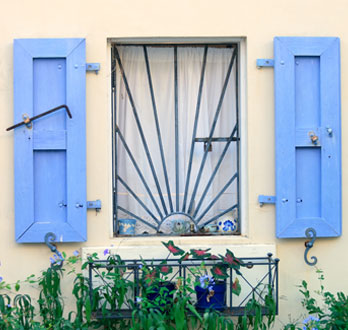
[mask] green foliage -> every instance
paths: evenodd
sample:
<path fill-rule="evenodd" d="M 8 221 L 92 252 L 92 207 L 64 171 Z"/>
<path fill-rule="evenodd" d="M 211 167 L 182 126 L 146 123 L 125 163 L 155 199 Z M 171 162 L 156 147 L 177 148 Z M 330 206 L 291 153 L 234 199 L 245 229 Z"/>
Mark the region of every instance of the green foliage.
<path fill-rule="evenodd" d="M 275 313 L 275 304 L 271 290 L 265 296 L 266 302 L 261 304 L 254 297 L 248 302 L 245 315 L 238 318 L 229 318 L 214 310 L 206 310 L 203 314 L 196 309 L 195 304 L 191 297 L 195 296 L 195 280 L 189 277 L 176 277 L 176 283 L 170 282 L 168 276 L 173 270 L 164 263 L 158 265 L 142 263 L 141 272 L 145 275 L 135 279 L 127 275 L 127 267 L 118 255 L 112 255 L 107 251 L 107 263 L 99 260 L 97 254 L 91 255 L 86 263 L 81 266 L 81 271 L 76 270 L 82 258 L 74 256 L 67 258 L 63 253 L 64 267 L 61 267 L 55 262 L 38 276 L 31 275 L 22 283 L 18 281 L 11 285 L 1 280 L 0 285 L 0 330 L 38 330 L 42 329 L 55 330 L 77 329 L 82 330 L 92 329 L 173 330 L 232 330 L 267 329 L 271 327 L 274 321 Z M 62 294 L 62 278 L 69 275 L 72 284 L 72 297 L 65 297 L 66 293 Z M 95 273 L 93 289 L 91 291 L 89 279 L 83 273 L 92 262 Z M 19 293 L 25 287 L 24 283 L 38 289 L 38 297 L 34 298 L 25 293 Z M 73 298 L 75 302 L 75 311 L 67 311 L 64 302 Z M 124 319 L 119 311 L 123 309 L 130 309 L 130 318 Z M 223 257 L 229 257 L 228 262 L 234 262 L 234 256 L 230 254 Z M 156 271 L 156 277 L 147 276 L 152 271 Z M 179 249 L 172 244 L 169 244 L 170 249 Z M 265 308 L 269 314 L 263 316 Z"/>
<path fill-rule="evenodd" d="M 275 320 L 276 306 L 275 302 L 272 295 L 271 289 L 269 287 L 268 293 L 265 297 L 265 304 L 261 304 L 254 296 L 247 302 L 245 314 L 238 319 L 238 323 L 236 327 L 237 330 L 251 329 L 258 330 L 263 330 L 271 328 Z"/>
<path fill-rule="evenodd" d="M 40 315 L 42 318 L 43 325 L 47 328 L 51 328 L 54 324 L 59 324 L 62 319 L 63 315 L 63 301 L 61 297 L 61 282 L 62 270 L 51 267 L 42 273 L 42 276 L 38 280 L 38 284 L 41 289 L 38 300 Z"/>
<path fill-rule="evenodd" d="M 205 262 L 203 261 L 215 260 L 216 264 L 212 267 L 211 272 L 212 275 L 215 279 L 220 280 L 228 278 L 227 270 L 232 269 L 239 275 L 241 275 L 240 271 L 240 267 L 245 266 L 243 262 L 239 259 L 234 256 L 233 252 L 226 248 L 226 252 L 224 256 L 222 255 L 217 256 L 210 253 L 210 249 L 190 249 L 190 251 L 186 252 L 177 246 L 174 245 L 173 241 L 169 241 L 161 243 L 169 250 L 169 253 L 175 255 L 173 256 L 181 255 L 181 262 L 188 260 L 192 257 L 194 259 L 198 259 L 202 260 L 201 269 L 205 270 L 204 271 L 204 275 L 208 275 L 205 266 L 204 268 Z M 199 276 L 204 276 L 201 272 Z"/>
<path fill-rule="evenodd" d="M 286 325 L 284 329 L 286 330 L 311 329 L 321 329 L 336 330 L 347 329 L 348 321 L 348 297 L 343 292 L 339 292 L 335 295 L 330 292 L 326 291 L 323 285 L 324 276 L 322 270 L 317 269 L 318 279 L 320 283 L 320 290 L 314 291 L 315 295 L 309 290 L 307 282 L 303 280 L 299 288 L 299 290 L 303 297 L 302 300 L 302 304 L 309 316 L 304 319 L 301 323 L 297 322 L 291 322 Z"/>

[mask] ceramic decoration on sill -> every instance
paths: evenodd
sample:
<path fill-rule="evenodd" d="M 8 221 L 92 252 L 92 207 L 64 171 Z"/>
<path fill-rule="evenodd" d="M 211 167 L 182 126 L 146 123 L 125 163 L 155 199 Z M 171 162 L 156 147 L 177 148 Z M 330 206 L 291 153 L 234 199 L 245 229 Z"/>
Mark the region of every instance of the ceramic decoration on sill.
<path fill-rule="evenodd" d="M 165 234 L 172 234 L 177 235 L 186 234 L 191 232 L 191 226 L 194 225 L 194 224 L 191 219 L 183 214 L 173 214 L 163 221 L 160 227 L 159 232 Z"/>
<path fill-rule="evenodd" d="M 229 234 L 237 232 L 238 228 L 238 211 L 239 210 L 235 209 L 218 218 L 217 223 L 219 232 L 225 234 Z"/>
<path fill-rule="evenodd" d="M 218 225 L 215 223 L 211 223 L 206 225 L 203 227 L 203 232 L 206 233 L 212 234 L 216 234 L 218 229 Z"/>
<path fill-rule="evenodd" d="M 182 234 L 190 232 L 190 222 L 186 220 L 182 219 L 176 219 L 178 220 L 173 220 L 172 225 L 172 233 L 175 234 Z"/>
<path fill-rule="evenodd" d="M 134 235 L 135 233 L 135 231 L 136 219 L 119 219 L 118 224 L 119 222 L 119 234 L 122 235 Z"/>

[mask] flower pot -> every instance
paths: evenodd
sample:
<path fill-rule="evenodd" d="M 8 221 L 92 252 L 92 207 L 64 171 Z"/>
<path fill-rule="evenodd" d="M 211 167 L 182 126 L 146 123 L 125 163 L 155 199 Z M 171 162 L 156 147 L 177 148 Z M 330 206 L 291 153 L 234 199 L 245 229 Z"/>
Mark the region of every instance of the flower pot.
<path fill-rule="evenodd" d="M 212 285 L 213 295 L 207 288 L 203 288 L 197 285 L 195 288 L 197 296 L 197 303 L 196 305 L 197 309 L 207 309 L 211 308 L 217 310 L 224 310 L 226 307 L 226 282 L 222 281 Z"/>
<path fill-rule="evenodd" d="M 237 217 L 238 217 L 237 213 L 237 209 L 234 209 L 233 211 L 226 213 L 218 218 L 217 223 L 218 227 L 218 231 L 223 234 L 229 234 L 237 232 L 238 228 L 238 222 Z M 223 211 L 225 210 L 220 210 Z"/>
<path fill-rule="evenodd" d="M 135 231 L 136 219 L 119 219 L 119 234 L 122 235 L 134 235 L 135 233 Z"/>

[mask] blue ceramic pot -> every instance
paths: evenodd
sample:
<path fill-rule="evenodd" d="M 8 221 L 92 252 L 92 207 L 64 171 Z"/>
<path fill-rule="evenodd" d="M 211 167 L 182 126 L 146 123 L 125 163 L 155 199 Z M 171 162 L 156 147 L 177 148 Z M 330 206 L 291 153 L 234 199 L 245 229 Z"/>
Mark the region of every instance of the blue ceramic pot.
<path fill-rule="evenodd" d="M 118 220 L 119 228 L 119 234 L 122 235 L 134 235 L 135 233 L 135 229 L 136 219 L 120 219 Z"/>
<path fill-rule="evenodd" d="M 196 305 L 197 309 L 207 309 L 211 308 L 217 310 L 224 310 L 226 307 L 226 282 L 219 282 L 213 285 L 212 286 L 214 291 L 214 295 L 213 296 L 208 298 L 209 294 L 209 292 L 208 288 L 203 288 L 199 286 L 196 286 L 195 288 L 197 296 L 197 303 Z"/>

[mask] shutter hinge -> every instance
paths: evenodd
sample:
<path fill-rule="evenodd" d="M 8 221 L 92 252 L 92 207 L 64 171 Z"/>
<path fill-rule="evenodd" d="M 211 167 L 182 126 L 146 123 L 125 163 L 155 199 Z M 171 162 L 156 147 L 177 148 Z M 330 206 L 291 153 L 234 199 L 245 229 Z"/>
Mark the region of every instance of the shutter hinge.
<path fill-rule="evenodd" d="M 260 205 L 261 208 L 264 204 L 275 204 L 276 202 L 276 196 L 269 196 L 263 195 L 259 195 L 258 197 L 258 201 Z"/>
<path fill-rule="evenodd" d="M 95 209 L 97 213 L 98 212 L 99 212 L 101 208 L 101 201 L 99 200 L 95 200 L 97 201 L 87 201 L 87 209 Z"/>
<path fill-rule="evenodd" d="M 100 69 L 100 63 L 86 63 L 86 69 L 87 73 L 89 71 L 94 71 L 97 75 Z"/>
<path fill-rule="evenodd" d="M 257 63 L 256 64 L 259 69 L 263 67 L 274 67 L 274 60 L 272 59 L 257 59 Z"/>

